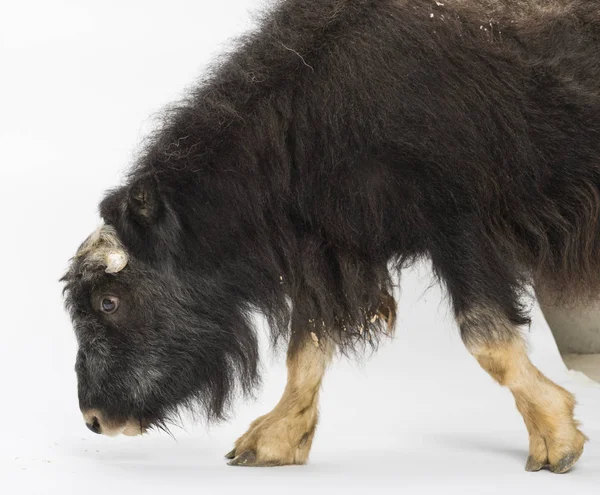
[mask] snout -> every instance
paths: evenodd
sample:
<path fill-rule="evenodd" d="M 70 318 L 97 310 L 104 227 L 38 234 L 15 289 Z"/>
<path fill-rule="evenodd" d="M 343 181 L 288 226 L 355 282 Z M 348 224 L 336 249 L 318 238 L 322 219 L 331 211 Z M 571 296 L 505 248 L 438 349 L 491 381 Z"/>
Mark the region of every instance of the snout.
<path fill-rule="evenodd" d="M 98 434 L 102 434 L 113 437 L 122 434 L 128 436 L 135 436 L 143 434 L 147 431 L 147 425 L 144 421 L 129 419 L 125 421 L 115 421 L 105 417 L 102 412 L 96 409 L 91 409 L 82 411 L 84 421 L 88 429 L 94 433 Z"/>

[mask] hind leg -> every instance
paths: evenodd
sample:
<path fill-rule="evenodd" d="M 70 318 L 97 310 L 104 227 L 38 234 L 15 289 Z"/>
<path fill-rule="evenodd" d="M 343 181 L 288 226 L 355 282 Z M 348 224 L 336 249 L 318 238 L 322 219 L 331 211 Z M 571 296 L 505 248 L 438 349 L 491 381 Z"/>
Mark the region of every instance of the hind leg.
<path fill-rule="evenodd" d="M 526 466 L 527 471 L 537 471 L 546 467 L 556 473 L 566 473 L 581 456 L 586 438 L 578 429 L 578 425 L 573 416 L 575 401 L 573 395 L 544 376 L 529 360 L 524 341 L 515 327 L 507 321 L 505 317 L 488 308 L 479 308 L 460 314 L 458 319 L 467 348 L 480 364 L 498 383 L 509 388 L 513 394 L 517 408 L 522 415 L 529 434 L 529 456 Z"/>
<path fill-rule="evenodd" d="M 527 471 L 536 471 L 546 467 L 557 473 L 564 473 L 572 467 L 581 455 L 586 438 L 579 430 L 573 415 L 575 400 L 571 394 L 545 377 L 529 360 L 525 343 L 520 333 L 520 327 L 529 321 L 519 302 L 520 279 L 511 260 L 504 257 L 494 245 L 485 244 L 485 236 L 480 234 L 475 223 L 465 222 L 460 224 L 460 232 L 441 231 L 441 242 L 432 253 L 434 268 L 446 284 L 451 297 L 462 338 L 467 348 L 485 370 L 500 384 L 509 388 L 515 399 L 516 405 L 523 418 L 529 434 L 530 444 L 529 458 L 526 465 Z"/>

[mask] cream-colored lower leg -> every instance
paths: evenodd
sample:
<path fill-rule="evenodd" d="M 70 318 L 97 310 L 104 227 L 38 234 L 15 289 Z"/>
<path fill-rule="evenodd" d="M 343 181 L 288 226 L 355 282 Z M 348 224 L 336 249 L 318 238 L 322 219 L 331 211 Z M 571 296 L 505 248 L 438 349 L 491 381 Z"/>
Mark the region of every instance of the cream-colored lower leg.
<path fill-rule="evenodd" d="M 485 370 L 500 384 L 509 388 L 514 396 L 517 407 L 523 418 L 528 431 L 530 444 L 526 470 L 537 471 L 545 467 L 557 473 L 563 473 L 569 470 L 581 456 L 586 438 L 578 429 L 578 425 L 573 416 L 575 401 L 573 395 L 547 378 L 530 362 L 523 339 L 515 333 L 512 337 L 492 343 L 467 343 L 467 347 Z"/>
<path fill-rule="evenodd" d="M 276 466 L 294 464 L 304 464 L 308 458 L 318 419 L 318 399 L 320 386 L 327 366 L 331 360 L 334 347 L 326 344 L 323 340 L 319 342 L 316 338 L 293 350 L 289 350 L 287 359 L 288 379 L 284 393 L 279 402 L 271 412 L 255 420 L 250 426 L 247 432 L 236 441 L 234 450 L 226 456 L 231 459 L 229 465 L 254 466 Z"/>

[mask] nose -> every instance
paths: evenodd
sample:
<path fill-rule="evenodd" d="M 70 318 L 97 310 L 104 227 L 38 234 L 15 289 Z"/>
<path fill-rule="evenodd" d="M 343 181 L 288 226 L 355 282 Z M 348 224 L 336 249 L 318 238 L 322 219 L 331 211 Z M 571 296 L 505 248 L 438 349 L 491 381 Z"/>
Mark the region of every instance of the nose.
<path fill-rule="evenodd" d="M 100 411 L 96 409 L 82 410 L 83 418 L 87 428 L 94 433 L 99 434 L 104 434 L 108 432 L 105 431 L 106 422 L 102 419 L 103 417 Z"/>
<path fill-rule="evenodd" d="M 101 434 L 101 427 L 97 417 L 93 415 L 90 422 L 86 422 L 86 425 L 89 430 L 97 434 Z"/>

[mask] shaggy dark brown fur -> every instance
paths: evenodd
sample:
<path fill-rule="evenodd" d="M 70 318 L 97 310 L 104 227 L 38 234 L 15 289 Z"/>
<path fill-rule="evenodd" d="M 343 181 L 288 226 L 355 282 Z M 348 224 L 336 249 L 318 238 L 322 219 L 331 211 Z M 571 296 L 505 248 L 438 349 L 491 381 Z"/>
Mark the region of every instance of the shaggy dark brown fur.
<path fill-rule="evenodd" d="M 600 277 L 600 0 L 286 0 L 265 15 L 258 29 L 244 38 L 182 102 L 173 106 L 124 184 L 107 195 L 99 209 L 131 257 L 121 276 L 91 271 L 76 260 L 67 276 L 67 291 L 82 346 L 79 356 L 97 356 L 83 320 L 110 342 L 112 331 L 125 343 L 119 352 L 118 365 L 152 355 L 149 368 L 175 374 L 182 383 L 153 385 L 153 393 L 131 401 L 129 377 L 107 401 L 97 378 L 91 379 L 82 360 L 80 373 L 81 390 L 87 407 L 114 407 L 115 414 L 158 417 L 199 395 L 212 415 L 219 416 L 230 394 L 234 370 L 239 370 L 248 389 L 256 377 L 256 341 L 247 314 L 257 308 L 269 318 L 273 337 L 291 338 L 292 347 L 313 337 L 327 338 L 346 350 L 375 339 L 385 325 L 376 316 L 391 286 L 390 273 L 419 258 L 428 258 L 447 290 L 457 315 L 470 323 L 461 326 L 466 343 L 510 340 L 529 319 L 521 296 L 538 284 L 564 303 L 597 293 Z M 129 318 L 116 323 L 85 303 L 90 293 L 118 283 L 131 305 L 142 304 L 150 311 L 131 310 Z M 159 317 L 149 304 L 162 293 L 171 299 Z M 493 314 L 497 320 L 487 323 L 472 315 Z M 144 343 L 144 332 L 151 327 L 152 345 Z"/>

